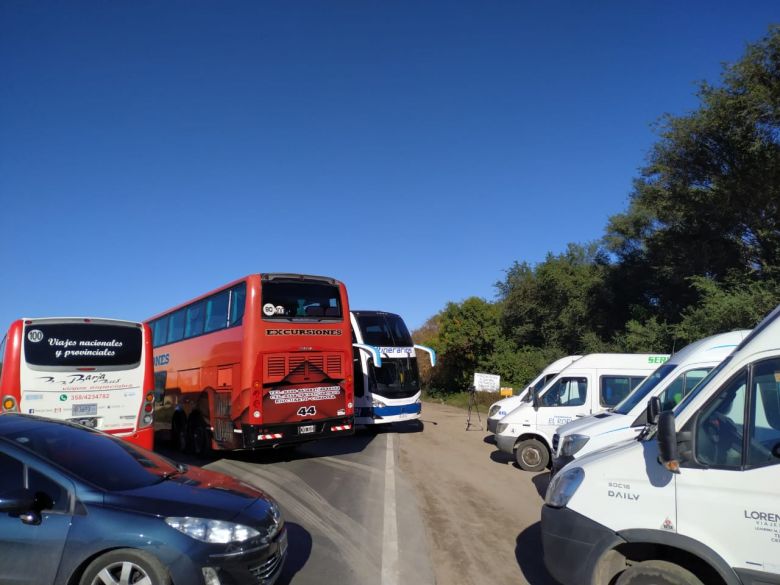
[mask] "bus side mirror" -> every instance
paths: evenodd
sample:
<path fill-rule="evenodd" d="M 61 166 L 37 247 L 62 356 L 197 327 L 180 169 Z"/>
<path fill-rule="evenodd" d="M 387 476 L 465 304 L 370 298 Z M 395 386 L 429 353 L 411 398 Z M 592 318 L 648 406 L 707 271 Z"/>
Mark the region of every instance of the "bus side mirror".
<path fill-rule="evenodd" d="M 652 425 L 656 424 L 661 410 L 660 398 L 657 396 L 652 396 L 648 401 L 646 411 L 646 423 Z"/>
<path fill-rule="evenodd" d="M 671 472 L 676 473 L 680 473 L 680 462 L 679 458 L 674 413 L 671 411 L 663 411 L 658 415 L 657 430 L 657 437 L 659 452 L 659 462 Z"/>

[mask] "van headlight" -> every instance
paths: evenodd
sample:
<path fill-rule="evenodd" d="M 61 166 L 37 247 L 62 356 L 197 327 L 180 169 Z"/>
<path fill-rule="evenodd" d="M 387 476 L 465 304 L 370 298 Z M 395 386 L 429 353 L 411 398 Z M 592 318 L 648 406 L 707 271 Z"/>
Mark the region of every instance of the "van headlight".
<path fill-rule="evenodd" d="M 586 435 L 577 434 L 565 435 L 561 445 L 560 452 L 561 456 L 572 456 L 582 449 L 589 440 L 590 437 Z"/>
<path fill-rule="evenodd" d="M 488 418 L 490 418 L 497 414 L 500 409 L 500 405 L 494 405 L 490 407 L 488 414 Z"/>
<path fill-rule="evenodd" d="M 550 506 L 556 508 L 561 508 L 566 506 L 584 479 L 585 474 L 583 468 L 579 467 L 561 472 L 553 478 L 548 487 L 545 499 L 545 503 Z"/>
<path fill-rule="evenodd" d="M 219 543 L 242 542 L 261 535 L 258 531 L 251 527 L 226 521 L 206 519 L 193 517 L 166 517 L 165 522 L 173 528 L 199 541 L 210 543 Z"/>
<path fill-rule="evenodd" d="M 510 424 L 506 423 L 498 423 L 496 432 L 497 434 L 501 434 L 505 431 L 506 431 Z"/>

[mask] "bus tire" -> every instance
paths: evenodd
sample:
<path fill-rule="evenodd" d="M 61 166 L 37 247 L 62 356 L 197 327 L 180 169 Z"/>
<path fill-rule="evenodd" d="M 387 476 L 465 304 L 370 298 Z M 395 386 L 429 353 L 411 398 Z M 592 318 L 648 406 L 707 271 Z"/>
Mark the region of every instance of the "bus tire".
<path fill-rule="evenodd" d="M 186 419 L 184 413 L 178 412 L 174 414 L 171 425 L 171 433 L 170 440 L 173 447 L 183 453 L 187 451 L 188 444 L 188 437 Z"/>
<path fill-rule="evenodd" d="M 190 416 L 189 427 L 189 439 L 192 451 L 194 455 L 200 458 L 206 458 L 210 456 L 211 452 L 211 439 L 210 432 L 202 417 L 196 414 Z"/>
<path fill-rule="evenodd" d="M 103 577 L 111 576 L 115 582 L 119 583 L 122 575 L 129 576 L 128 583 L 144 582 L 153 585 L 171 585 L 171 578 L 166 569 L 156 557 L 144 551 L 126 548 L 114 550 L 100 556 L 94 560 L 88 565 L 79 581 L 79 585 L 102 585 L 106 582 Z"/>
<path fill-rule="evenodd" d="M 525 471 L 538 472 L 546 469 L 550 459 L 550 455 L 546 446 L 536 439 L 528 439 L 518 443 L 515 452 L 516 461 L 519 467 Z"/>
<path fill-rule="evenodd" d="M 649 560 L 634 565 L 626 569 L 617 579 L 616 585 L 703 585 L 702 581 L 685 568 L 670 562 L 658 560 Z"/>

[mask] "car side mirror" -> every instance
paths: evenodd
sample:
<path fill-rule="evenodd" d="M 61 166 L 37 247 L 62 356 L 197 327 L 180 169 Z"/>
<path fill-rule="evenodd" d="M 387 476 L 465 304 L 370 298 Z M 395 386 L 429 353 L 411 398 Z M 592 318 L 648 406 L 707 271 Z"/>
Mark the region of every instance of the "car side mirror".
<path fill-rule="evenodd" d="M 678 452 L 677 437 L 674 414 L 672 411 L 663 411 L 658 414 L 657 421 L 657 438 L 659 450 L 659 462 L 670 471 L 674 473 L 679 473 L 680 469 L 680 461 Z"/>
<path fill-rule="evenodd" d="M 657 396 L 652 396 L 648 401 L 646 411 L 646 424 L 655 424 L 658 422 L 658 418 L 661 411 L 661 407 L 660 398 Z"/>

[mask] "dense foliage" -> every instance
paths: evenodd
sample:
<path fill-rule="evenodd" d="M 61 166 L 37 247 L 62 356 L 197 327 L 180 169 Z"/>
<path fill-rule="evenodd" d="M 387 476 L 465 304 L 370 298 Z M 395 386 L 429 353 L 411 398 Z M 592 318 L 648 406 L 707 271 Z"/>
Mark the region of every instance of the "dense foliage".
<path fill-rule="evenodd" d="M 725 66 L 720 85 L 701 84 L 698 93 L 700 106 L 684 116 L 664 116 L 659 125 L 659 137 L 635 183 L 628 210 L 609 219 L 603 240 L 585 245 L 570 244 L 562 254 L 550 254 L 537 266 L 515 261 L 497 287 L 495 302 L 472 297 L 460 303 L 451 303 L 414 333 L 416 340 L 433 346 L 439 353 L 439 367 L 422 371 L 428 388 L 457 391 L 469 386 L 474 371 L 498 373 L 507 385 L 523 385 L 550 360 L 563 355 L 605 351 L 670 351 L 705 336 L 742 327 L 750 328 L 780 301 L 780 29 L 774 27 L 763 40 L 749 47 L 740 62 Z"/>

